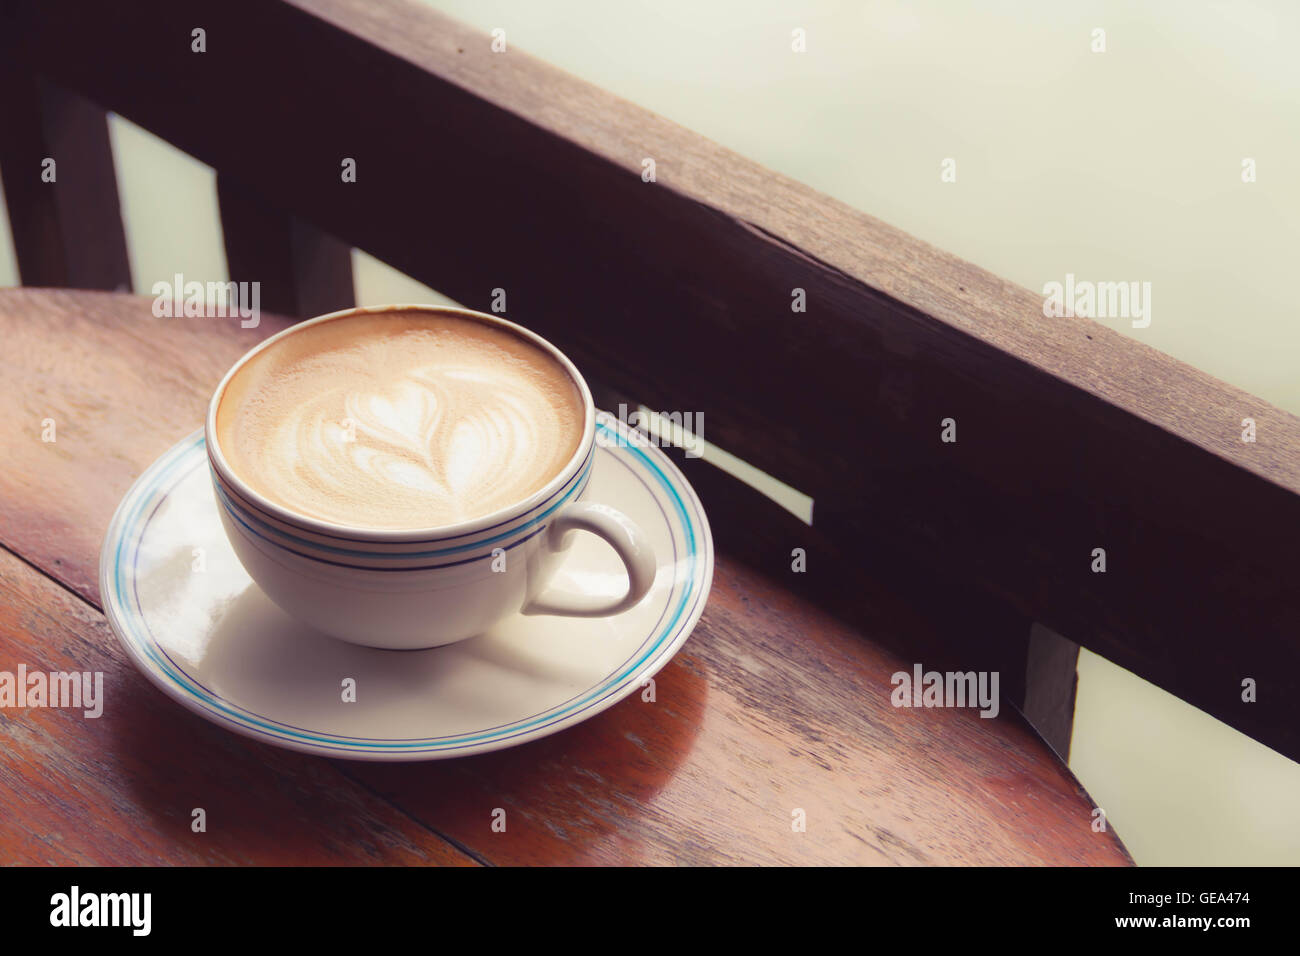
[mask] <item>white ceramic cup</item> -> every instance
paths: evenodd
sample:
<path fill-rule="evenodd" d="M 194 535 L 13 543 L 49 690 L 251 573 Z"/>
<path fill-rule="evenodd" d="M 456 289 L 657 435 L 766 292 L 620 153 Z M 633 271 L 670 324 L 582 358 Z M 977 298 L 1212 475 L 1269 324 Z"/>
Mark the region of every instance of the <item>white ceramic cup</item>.
<path fill-rule="evenodd" d="M 396 305 L 346 310 L 312 319 L 272 336 L 243 356 L 219 383 L 210 403 L 206 421 L 206 447 L 221 520 L 235 553 L 254 582 L 287 613 L 326 634 L 356 644 L 389 649 L 420 649 L 448 644 L 478 635 L 514 613 L 591 617 L 617 614 L 641 601 L 654 581 L 656 562 L 644 532 L 615 508 L 586 500 L 585 494 L 595 457 L 595 408 L 588 386 L 568 358 L 541 337 L 499 317 L 453 308 Z M 251 357 L 307 327 L 352 316 L 396 311 L 455 315 L 505 328 L 541 347 L 567 370 L 581 393 L 584 411 L 579 446 L 560 473 L 528 497 L 484 517 L 452 526 L 381 531 L 353 528 L 298 514 L 264 498 L 232 471 L 218 444 L 216 418 L 229 381 Z M 590 532 L 606 540 L 625 564 L 629 589 L 621 596 L 556 593 L 546 589 L 576 531 Z"/>

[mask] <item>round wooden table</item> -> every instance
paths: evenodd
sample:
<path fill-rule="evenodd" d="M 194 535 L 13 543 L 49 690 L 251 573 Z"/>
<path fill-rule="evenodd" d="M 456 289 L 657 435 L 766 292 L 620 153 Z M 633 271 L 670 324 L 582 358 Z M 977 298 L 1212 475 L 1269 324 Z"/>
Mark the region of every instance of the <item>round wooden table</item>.
<path fill-rule="evenodd" d="M 0 712 L 0 863 L 9 864 L 718 864 L 1131 864 L 1114 830 L 1093 831 L 1093 803 L 1062 762 L 1009 705 L 993 720 L 968 709 L 897 709 L 890 704 L 890 675 L 914 663 L 890 649 L 910 623 L 885 594 L 862 597 L 879 605 L 879 634 L 855 630 L 786 585 L 751 569 L 721 536 L 713 590 L 702 620 L 681 653 L 658 676 L 654 703 L 635 695 L 576 728 L 516 749 L 450 761 L 397 765 L 331 761 L 278 749 L 221 731 L 163 697 L 128 663 L 99 610 L 97 555 L 111 515 L 133 480 L 163 451 L 201 425 L 209 393 L 234 359 L 287 321 L 265 316 L 256 330 L 225 318 L 154 318 L 149 297 L 15 288 L 0 291 L 1 397 L 0 535 L 0 669 L 104 671 L 103 717 L 87 720 L 80 711 L 8 708 Z M 507 831 L 492 830 L 496 808 L 506 810 Z M 205 810 L 206 832 L 190 828 L 197 808 Z M 52 419 L 56 441 L 41 440 Z"/>

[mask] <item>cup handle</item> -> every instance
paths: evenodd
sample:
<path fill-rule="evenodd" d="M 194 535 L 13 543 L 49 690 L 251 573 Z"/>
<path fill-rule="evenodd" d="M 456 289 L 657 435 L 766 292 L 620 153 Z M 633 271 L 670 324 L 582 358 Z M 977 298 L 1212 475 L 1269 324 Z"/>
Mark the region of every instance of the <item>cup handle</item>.
<path fill-rule="evenodd" d="M 583 617 L 599 617 L 617 614 L 639 603 L 654 582 L 657 564 L 652 549 L 644 532 L 622 513 L 606 505 L 588 502 L 576 502 L 565 508 L 548 529 L 546 546 L 558 551 L 564 546 L 564 539 L 573 531 L 586 531 L 601 537 L 612 546 L 625 565 L 629 582 L 628 591 L 622 597 L 612 600 L 571 591 L 560 591 L 549 587 L 525 606 L 521 613 L 532 615 L 544 614 Z"/>

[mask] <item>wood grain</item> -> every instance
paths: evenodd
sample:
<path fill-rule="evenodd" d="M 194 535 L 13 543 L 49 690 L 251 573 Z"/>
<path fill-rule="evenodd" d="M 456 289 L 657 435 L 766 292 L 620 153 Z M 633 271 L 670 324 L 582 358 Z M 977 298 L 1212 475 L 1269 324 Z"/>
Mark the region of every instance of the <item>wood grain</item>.
<path fill-rule="evenodd" d="M 879 585 L 864 584 L 855 599 L 873 625 L 860 629 L 815 606 L 794 574 L 775 579 L 725 554 L 719 558 L 710 602 L 691 641 L 658 678 L 653 703 L 636 696 L 564 733 L 509 751 L 435 764 L 379 765 L 288 758 L 292 766 L 335 767 L 363 793 L 381 796 L 406 817 L 483 861 L 497 863 L 604 863 L 1123 864 L 1131 862 L 1115 834 L 1091 832 L 1092 803 L 1069 772 L 1011 708 L 988 720 L 970 710 L 894 708 L 890 675 L 919 660 L 907 639 L 933 640 L 933 625 Z M 0 291 L 0 335 L 6 343 L 0 397 L 14 413 L 0 420 L 0 441 L 19 465 L 0 473 L 0 543 L 67 588 L 65 601 L 37 620 L 17 595 L 33 586 L 22 579 L 0 597 L 8 609 L 1 669 L 11 660 L 47 661 L 36 649 L 91 644 L 112 656 L 119 708 L 99 721 L 111 760 L 129 763 L 143 747 L 153 765 L 166 765 L 190 733 L 209 732 L 218 742 L 200 761 L 234 789 L 269 757 L 267 747 L 205 727 L 132 675 L 93 611 L 98 545 L 120 495 L 157 454 L 199 424 L 207 392 L 254 334 L 227 320 L 153 319 L 147 298 L 47 291 Z M 12 800 L 21 820 L 29 802 L 35 831 L 55 825 L 54 799 L 27 766 L 38 750 L 26 750 L 8 772 L 34 776 Z M 40 441 L 35 424 L 51 409 L 67 423 L 53 449 Z M 114 790 L 115 805 L 134 808 L 147 781 Z M 65 745 L 53 729 L 41 742 L 43 762 Z M 155 709 L 183 722 L 181 731 L 159 731 Z M 314 807 L 303 814 L 323 827 L 339 821 Z M 506 833 L 490 829 L 494 809 L 506 809 Z M 408 863 L 416 852 L 401 844 L 390 859 Z M 791 829 L 796 809 L 807 814 L 806 832 Z M 76 754 L 59 764 L 75 777 Z M 281 326 L 268 319 L 256 336 Z"/>
<path fill-rule="evenodd" d="M 19 5 L 23 35 L 48 56 L 57 77 L 352 243 L 467 304 L 483 308 L 496 287 L 508 290 L 509 312 L 652 408 L 703 413 L 708 438 L 816 498 L 815 524 L 851 555 L 866 542 L 916 561 L 932 580 L 971 582 L 996 601 L 1109 658 L 1285 754 L 1300 757 L 1300 485 L 1300 420 L 1095 322 L 1044 318 L 1040 298 L 522 53 L 492 54 L 488 38 L 410 0 L 375 5 L 358 0 L 222 1 L 180 7 L 160 0 L 93 8 L 51 0 Z M 198 58 L 183 41 L 197 16 L 207 24 L 210 51 Z M 233 138 L 212 116 L 239 116 L 241 136 Z M 940 422 L 957 420 L 958 443 L 940 442 Z M 340 182 L 341 159 L 357 160 L 357 182 Z M 1241 681 L 1259 681 L 1258 702 L 1242 702 Z M 1239 440 L 1246 416 L 1256 420 L 1258 442 Z M 808 312 L 791 313 L 792 290 L 805 290 Z M 1091 571 L 1093 548 L 1108 552 L 1106 573 Z M 657 182 L 642 181 L 642 159 L 656 159 Z M 140 69 L 113 69 L 126 56 Z"/>
<path fill-rule="evenodd" d="M 425 767 L 359 766 L 353 771 L 418 819 L 429 820 L 475 853 L 508 863 L 842 864 L 865 865 L 1091 865 L 1123 861 L 1123 850 L 1090 829 L 1092 804 L 1060 763 L 1043 759 L 1050 751 L 1013 711 L 988 721 L 967 710 L 898 710 L 889 703 L 891 673 L 912 667 L 912 659 L 894 655 L 737 561 L 720 561 L 707 612 L 687 647 L 657 679 L 655 704 L 634 697 L 567 733 L 511 751 Z M 493 807 L 504 807 L 511 824 L 503 835 L 488 830 Z M 797 811 L 807 819 L 806 833 L 791 828 Z"/>
<path fill-rule="evenodd" d="M 127 662 L 101 613 L 6 550 L 0 550 L 0 670 L 15 674 L 20 663 L 32 671 L 103 673 L 103 714 L 87 719 L 84 709 L 21 708 L 0 711 L 0 864 L 75 865 L 236 865 L 363 865 L 379 863 L 473 865 L 477 862 L 322 761 L 236 738 L 184 710 L 161 695 Z M 204 832 L 193 831 L 194 809 L 204 810 Z"/>
<path fill-rule="evenodd" d="M 239 318 L 154 318 L 147 298 L 92 297 L 70 292 L 0 290 L 6 338 L 0 357 L 4 394 L 15 402 L 3 425 L 6 466 L 0 473 L 0 524 L 5 542 L 22 541 L 18 554 L 40 567 L 57 569 L 60 579 L 81 596 L 97 603 L 97 555 L 114 508 L 144 466 L 203 423 L 210 395 L 221 375 L 250 347 L 289 324 L 284 318 L 264 314 L 259 328 L 242 329 Z M 54 441 L 41 440 L 51 422 Z M 33 511 L 36 500 L 46 504 Z"/>

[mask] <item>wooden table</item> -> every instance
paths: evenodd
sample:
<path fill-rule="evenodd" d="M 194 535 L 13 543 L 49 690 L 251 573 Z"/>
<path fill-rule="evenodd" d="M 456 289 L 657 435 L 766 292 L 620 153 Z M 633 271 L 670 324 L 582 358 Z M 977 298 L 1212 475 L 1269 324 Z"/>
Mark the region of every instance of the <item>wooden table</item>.
<path fill-rule="evenodd" d="M 393 766 L 326 760 L 281 750 L 221 731 L 166 699 L 130 666 L 99 609 L 97 554 L 115 505 L 148 463 L 201 423 L 206 402 L 221 374 L 248 348 L 286 323 L 266 316 L 257 330 L 242 330 L 235 319 L 154 319 L 150 299 L 116 294 L 19 289 L 0 291 L 0 450 L 0 670 L 103 670 L 106 706 L 99 720 L 61 709 L 0 709 L 0 863 L 79 864 L 1130 864 L 1114 831 L 1094 832 L 1092 801 L 1056 756 L 1008 705 L 996 719 L 981 719 L 974 710 L 893 708 L 889 674 L 912 667 L 913 658 L 888 649 L 918 626 L 908 609 L 884 591 L 859 594 L 878 625 L 867 631 L 851 627 L 794 589 L 747 566 L 722 537 L 711 598 L 694 635 L 658 678 L 654 705 L 634 696 L 572 730 L 512 750 L 448 761 Z M 207 831 L 191 832 L 192 809 L 206 810 Z M 493 833 L 492 813 L 507 809 L 508 831 Z M 54 419 L 56 442 L 41 441 L 45 420 Z M 806 813 L 806 831 L 791 827 L 798 809 Z"/>

